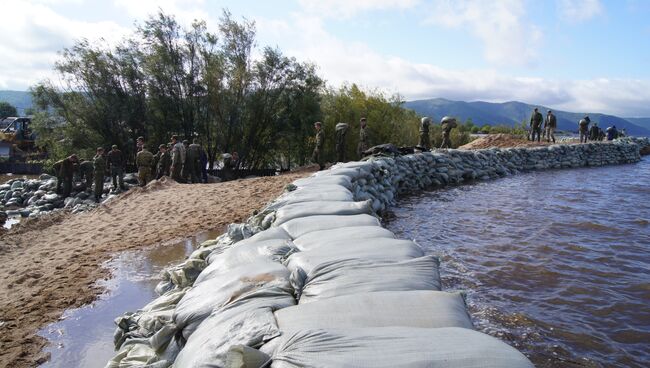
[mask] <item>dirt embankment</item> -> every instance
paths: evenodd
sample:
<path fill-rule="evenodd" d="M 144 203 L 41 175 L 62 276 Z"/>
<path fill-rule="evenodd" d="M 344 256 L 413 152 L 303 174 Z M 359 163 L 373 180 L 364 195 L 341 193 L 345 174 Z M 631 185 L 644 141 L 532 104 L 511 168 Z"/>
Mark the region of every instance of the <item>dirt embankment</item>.
<path fill-rule="evenodd" d="M 35 335 L 40 328 L 58 319 L 64 310 L 90 303 L 101 292 L 95 284 L 96 280 L 110 276 L 101 264 L 112 257 L 115 252 L 147 246 L 179 238 L 185 238 L 205 230 L 223 230 L 227 224 L 242 221 L 281 193 L 285 185 L 300 177 L 308 176 L 312 171 L 303 170 L 299 172 L 279 176 L 249 179 L 217 184 L 181 185 L 171 181 L 154 182 L 145 188 L 134 189 L 90 212 L 79 214 L 60 213 L 26 222 L 0 236 L 0 350 L 0 367 L 32 367 L 45 360 L 42 349 L 46 343 L 44 339 Z"/>
<path fill-rule="evenodd" d="M 529 141 L 524 137 L 508 134 L 492 134 L 479 138 L 458 148 L 460 149 L 472 150 L 479 149 L 483 149 L 495 147 L 501 148 L 522 147 L 527 147 L 544 146 L 552 144 L 543 140 L 540 142 L 535 142 Z"/>

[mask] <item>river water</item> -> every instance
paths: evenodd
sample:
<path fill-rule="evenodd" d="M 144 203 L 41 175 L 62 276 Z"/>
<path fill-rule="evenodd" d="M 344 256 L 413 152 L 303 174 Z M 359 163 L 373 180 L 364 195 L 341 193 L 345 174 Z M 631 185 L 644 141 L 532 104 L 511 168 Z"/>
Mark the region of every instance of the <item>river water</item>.
<path fill-rule="evenodd" d="M 443 190 L 422 193 L 403 198 L 387 217 L 387 227 L 402 238 L 414 239 L 431 253 L 441 256 L 441 274 L 445 290 L 465 290 L 471 315 L 477 329 L 501 339 L 521 350 L 539 367 L 649 367 L 650 360 L 650 156 L 640 163 L 631 165 L 537 172 Z"/>

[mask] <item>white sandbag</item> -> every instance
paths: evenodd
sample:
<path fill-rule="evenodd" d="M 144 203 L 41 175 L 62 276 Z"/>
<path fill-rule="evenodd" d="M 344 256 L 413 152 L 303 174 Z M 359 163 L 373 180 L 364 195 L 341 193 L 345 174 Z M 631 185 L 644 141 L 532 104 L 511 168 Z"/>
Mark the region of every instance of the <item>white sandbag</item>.
<path fill-rule="evenodd" d="M 532 363 L 522 354 L 512 347 L 491 336 L 470 329 L 453 327 L 443 328 L 431 328 L 386 327 L 380 328 L 303 330 L 292 334 L 279 336 L 280 343 L 272 359 L 271 368 L 323 367 L 361 368 L 392 367 L 419 368 L 533 368 Z"/>
<path fill-rule="evenodd" d="M 281 335 L 274 318 L 273 311 L 293 305 L 293 301 L 285 298 L 278 299 L 257 297 L 243 299 L 223 309 L 216 310 L 200 324 L 196 331 L 190 336 L 174 363 L 175 367 L 191 368 L 208 367 L 226 367 L 229 348 L 234 345 L 243 345 L 249 347 L 258 348 L 267 341 Z"/>
<path fill-rule="evenodd" d="M 321 264 L 341 260 L 356 259 L 370 261 L 399 261 L 422 257 L 424 254 L 421 248 L 413 242 L 408 240 L 384 238 L 378 238 L 374 239 L 360 239 L 350 243 L 348 247 L 344 247 L 339 244 L 323 245 L 312 250 L 295 253 L 290 256 L 286 262 L 287 267 L 292 273 L 299 270 L 306 275 L 312 272 L 313 268 Z"/>
<path fill-rule="evenodd" d="M 308 202 L 289 204 L 277 210 L 275 219 L 273 226 L 277 227 L 286 222 L 294 219 L 322 215 L 347 215 L 372 214 L 371 201 L 354 202 L 346 201 L 334 202 L 336 201 L 322 201 L 320 202 Z"/>
<path fill-rule="evenodd" d="M 295 239 L 305 234 L 315 231 L 326 230 L 346 227 L 361 226 L 380 226 L 379 220 L 373 216 L 365 214 L 359 215 L 344 216 L 330 215 L 313 216 L 302 218 L 297 218 L 286 222 L 281 225 L 281 228 L 287 232 L 292 239 Z"/>
<path fill-rule="evenodd" d="M 425 256 L 419 258 L 398 262 L 355 259 L 325 263 L 316 266 L 307 276 L 301 289 L 295 289 L 299 296 L 299 305 L 323 299 L 366 292 L 387 291 L 440 290 L 441 286 L 439 271 L 439 260 L 433 256 Z"/>
<path fill-rule="evenodd" d="M 287 193 L 276 200 L 284 205 L 296 203 L 321 201 L 354 201 L 353 194 L 348 190 L 311 190 L 306 188 Z"/>
<path fill-rule="evenodd" d="M 289 234 L 281 228 L 270 228 L 268 229 L 257 233 L 251 237 L 240 241 L 236 243 L 235 242 L 236 246 L 240 246 L 249 243 L 254 243 L 267 240 L 275 239 L 292 240 Z"/>
<path fill-rule="evenodd" d="M 275 314 L 278 326 L 283 333 L 292 333 L 299 330 L 327 328 L 399 327 L 410 327 L 429 328 L 454 327 L 473 328 L 470 318 L 466 310 L 464 299 L 460 293 L 451 293 L 439 291 L 391 291 L 387 292 L 379 292 L 361 293 L 330 298 L 277 310 Z"/>
<path fill-rule="evenodd" d="M 195 285 L 220 273 L 224 273 L 242 265 L 252 262 L 259 258 L 267 258 L 270 260 L 281 263 L 290 253 L 297 251 L 297 249 L 290 240 L 273 239 L 256 242 L 248 242 L 241 244 L 237 243 L 232 247 L 220 254 L 213 254 L 208 257 L 207 261 L 209 266 L 202 271 L 195 281 Z"/>
<path fill-rule="evenodd" d="M 386 238 L 395 239 L 395 235 L 391 231 L 380 226 L 357 226 L 355 227 L 347 227 L 328 230 L 316 231 L 301 236 L 294 240 L 294 244 L 299 250 L 304 251 L 314 249 L 327 244 L 345 242 L 343 241 L 353 242 L 357 240 L 376 238 Z"/>
<path fill-rule="evenodd" d="M 313 176 L 296 180 L 292 183 L 298 187 L 310 187 L 313 185 L 339 185 L 344 187 L 348 189 L 352 189 L 352 183 L 350 177 L 345 176 L 336 175 L 338 176 Z"/>
<path fill-rule="evenodd" d="M 283 265 L 264 258 L 259 258 L 249 263 L 242 265 L 229 271 L 204 280 L 191 288 L 179 302 L 174 312 L 173 319 L 177 326 L 183 329 L 183 336 L 187 339 L 201 322 L 214 311 L 238 300 L 253 294 L 268 297 L 293 299 L 293 289 L 291 285 L 289 272 Z"/>

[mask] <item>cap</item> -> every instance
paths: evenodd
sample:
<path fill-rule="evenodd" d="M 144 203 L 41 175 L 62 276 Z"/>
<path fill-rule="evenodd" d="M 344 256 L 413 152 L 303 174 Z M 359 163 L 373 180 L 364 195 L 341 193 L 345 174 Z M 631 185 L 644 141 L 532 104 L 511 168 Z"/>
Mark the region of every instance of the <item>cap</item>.
<path fill-rule="evenodd" d="M 455 122 L 456 120 L 455 118 L 447 116 L 446 116 L 441 119 L 441 124 L 442 124 L 450 122 Z"/>
<path fill-rule="evenodd" d="M 421 123 L 430 122 L 433 120 L 429 117 L 424 117 L 421 119 Z"/>
<path fill-rule="evenodd" d="M 112 149 L 116 149 L 119 147 L 116 145 L 112 145 Z"/>
<path fill-rule="evenodd" d="M 167 148 L 167 145 L 165 144 L 161 144 L 160 143 L 159 148 Z"/>

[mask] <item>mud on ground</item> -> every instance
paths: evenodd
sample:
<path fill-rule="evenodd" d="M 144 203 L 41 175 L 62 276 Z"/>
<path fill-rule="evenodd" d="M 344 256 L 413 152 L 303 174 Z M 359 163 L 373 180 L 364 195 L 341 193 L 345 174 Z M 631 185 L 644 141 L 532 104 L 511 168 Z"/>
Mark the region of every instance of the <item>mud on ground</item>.
<path fill-rule="evenodd" d="M 109 272 L 100 265 L 111 258 L 115 252 L 144 247 L 171 240 L 185 238 L 205 230 L 223 230 L 227 224 L 244 220 L 282 192 L 285 185 L 300 177 L 308 176 L 313 170 L 302 170 L 298 172 L 272 177 L 246 179 L 217 184 L 184 185 L 165 180 L 150 183 L 147 187 L 134 189 L 89 212 L 79 214 L 59 213 L 25 222 L 0 236 L 0 340 L 0 367 L 34 367 L 48 358 L 41 350 L 48 341 L 36 335 L 39 329 L 59 318 L 65 309 L 78 307 L 92 302 L 101 291 L 95 284 L 98 279 L 110 277 Z"/>

